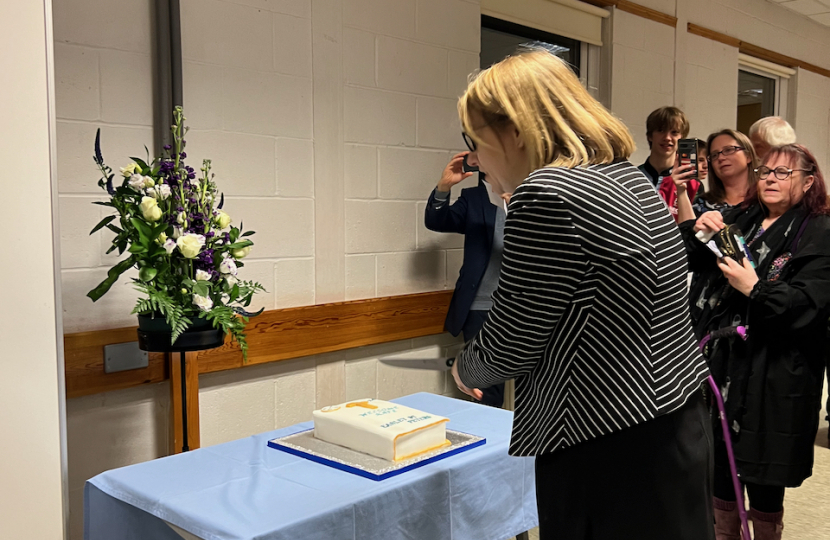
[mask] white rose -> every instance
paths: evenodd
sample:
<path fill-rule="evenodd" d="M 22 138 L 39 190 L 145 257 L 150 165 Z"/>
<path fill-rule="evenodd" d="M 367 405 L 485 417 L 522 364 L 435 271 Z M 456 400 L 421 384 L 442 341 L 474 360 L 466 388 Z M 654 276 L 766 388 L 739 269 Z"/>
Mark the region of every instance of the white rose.
<path fill-rule="evenodd" d="M 120 168 L 121 173 L 125 178 L 129 178 L 135 173 L 141 169 L 134 161 L 125 167 Z"/>
<path fill-rule="evenodd" d="M 177 222 L 180 224 L 184 224 L 186 219 L 186 216 L 184 212 L 180 212 L 177 216 Z"/>
<path fill-rule="evenodd" d="M 176 240 L 181 237 L 182 233 L 182 228 L 180 227 L 175 227 L 173 228 L 172 237 L 175 241 Z"/>
<path fill-rule="evenodd" d="M 145 220 L 152 222 L 158 221 L 162 216 L 162 212 L 158 205 L 157 200 L 151 197 L 143 196 L 139 207 Z"/>
<path fill-rule="evenodd" d="M 194 294 L 193 297 L 193 304 L 203 311 L 209 311 L 213 306 L 213 301 L 209 297 L 205 297 L 200 295 Z"/>
<path fill-rule="evenodd" d="M 173 251 L 176 247 L 177 245 L 175 241 L 171 239 L 167 239 L 164 243 L 163 246 L 166 251 L 168 255 L 171 255 Z"/>
<path fill-rule="evenodd" d="M 211 274 L 203 270 L 197 269 L 195 279 L 198 281 L 210 281 L 211 277 Z"/>
<path fill-rule="evenodd" d="M 234 258 L 238 259 L 242 259 L 248 255 L 251 249 L 251 246 L 247 246 L 245 247 L 233 250 L 231 254 Z"/>
<path fill-rule="evenodd" d="M 237 275 L 238 270 L 234 260 L 226 256 L 220 264 L 219 268 L 221 273 L 227 275 Z"/>
<path fill-rule="evenodd" d="M 139 191 L 144 188 L 145 181 L 143 176 L 139 174 L 133 174 L 129 177 L 128 184 L 133 190 Z"/>
<path fill-rule="evenodd" d="M 217 225 L 220 230 L 228 227 L 232 221 L 231 217 L 225 212 L 220 210 L 215 218 L 214 218 Z"/>
<path fill-rule="evenodd" d="M 198 255 L 205 243 L 205 237 L 197 234 L 187 233 L 178 238 L 176 243 L 183 256 L 190 259 L 194 258 Z"/>
<path fill-rule="evenodd" d="M 147 188 L 152 188 L 155 184 L 155 182 L 153 178 L 149 176 L 144 176 L 144 187 Z"/>
<path fill-rule="evenodd" d="M 160 184 L 156 186 L 148 188 L 147 191 L 148 195 L 158 200 L 163 200 L 167 199 L 171 195 L 171 191 L 169 186 L 165 184 Z"/>
<path fill-rule="evenodd" d="M 225 275 L 225 279 L 230 286 L 232 287 L 238 283 L 238 279 L 233 275 L 229 274 Z"/>

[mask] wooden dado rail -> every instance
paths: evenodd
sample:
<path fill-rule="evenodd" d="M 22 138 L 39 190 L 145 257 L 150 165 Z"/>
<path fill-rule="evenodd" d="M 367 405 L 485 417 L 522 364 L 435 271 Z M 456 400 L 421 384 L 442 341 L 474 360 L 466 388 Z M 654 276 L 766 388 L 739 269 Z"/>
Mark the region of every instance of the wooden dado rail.
<path fill-rule="evenodd" d="M 249 346 L 248 362 L 244 364 L 239 348 L 227 342 L 223 347 L 193 354 L 198 363 L 198 373 L 208 373 L 375 344 L 441 333 L 452 291 L 434 292 L 267 311 L 251 320 L 246 329 Z M 66 395 L 70 398 L 164 381 L 170 377 L 168 363 L 162 353 L 150 353 L 148 368 L 108 374 L 104 373 L 104 345 L 136 341 L 136 327 L 67 334 L 64 339 L 65 357 Z"/>
<path fill-rule="evenodd" d="M 177 454 L 185 447 L 195 449 L 200 447 L 199 397 L 199 374 L 232 369 L 375 344 L 441 333 L 452 291 L 434 292 L 268 311 L 252 319 L 246 329 L 249 347 L 247 364 L 243 362 L 239 348 L 226 340 L 224 347 L 186 354 L 186 372 L 184 380 L 178 355 L 150 353 L 148 367 L 109 374 L 104 373 L 104 346 L 137 340 L 136 327 L 70 334 L 64 337 L 65 353 L 66 396 L 70 398 L 170 380 L 170 451 Z M 186 410 L 182 407 L 182 387 L 187 391 Z M 187 417 L 187 429 L 184 429 L 183 417 Z"/>

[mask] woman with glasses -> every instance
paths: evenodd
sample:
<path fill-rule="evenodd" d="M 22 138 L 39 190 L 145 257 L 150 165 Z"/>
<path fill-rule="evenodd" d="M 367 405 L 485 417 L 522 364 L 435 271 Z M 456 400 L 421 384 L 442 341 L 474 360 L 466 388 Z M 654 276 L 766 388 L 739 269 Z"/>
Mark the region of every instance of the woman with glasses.
<path fill-rule="evenodd" d="M 496 190 L 511 194 L 505 225 L 502 267 L 488 320 L 454 363 L 453 374 L 459 389 L 478 398 L 478 389 L 515 378 L 516 396 L 510 455 L 535 456 L 537 501 L 541 540 L 584 540 L 612 538 L 616 540 L 705 540 L 713 537 L 710 476 L 711 428 L 700 387 L 708 372 L 694 340 L 686 303 L 686 266 L 680 233 L 650 181 L 627 160 L 635 145 L 625 125 L 591 97 L 565 63 L 545 50 L 533 50 L 509 57 L 477 75 L 459 101 L 459 114 L 471 151 L 467 161 L 479 167 Z M 482 480 L 485 492 L 497 493 Z"/>
<path fill-rule="evenodd" d="M 750 140 L 742 133 L 729 129 L 724 129 L 709 136 L 707 140 L 707 159 L 709 163 L 708 186 L 707 192 L 699 195 L 692 205 L 696 216 L 715 210 L 723 212 L 741 203 L 755 180 L 754 170 L 758 167 L 758 159 Z"/>
<path fill-rule="evenodd" d="M 711 211 L 703 214 L 697 221 L 681 224 L 692 270 L 700 273 L 690 293 L 692 321 L 713 375 L 724 397 L 739 475 L 747 490 L 756 540 L 780 539 L 783 526 L 783 504 L 785 488 L 798 486 L 812 473 L 813 445 L 819 421 L 830 297 L 830 220 L 824 178 L 812 153 L 799 144 L 772 148 L 757 171 L 758 183 L 750 186 L 743 203 L 728 212 Z M 718 540 L 740 540 L 740 526 L 724 443 L 716 428 L 714 504 Z M 719 258 L 693 235 L 697 232 L 711 233 L 723 229 L 726 223 L 739 228 L 748 246 L 749 256 L 739 263 L 731 257 Z"/>

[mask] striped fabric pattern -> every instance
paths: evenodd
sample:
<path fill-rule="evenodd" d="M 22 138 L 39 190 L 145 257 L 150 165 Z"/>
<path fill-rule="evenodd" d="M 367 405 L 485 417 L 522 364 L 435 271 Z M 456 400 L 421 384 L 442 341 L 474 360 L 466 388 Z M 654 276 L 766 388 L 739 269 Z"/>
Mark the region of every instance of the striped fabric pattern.
<path fill-rule="evenodd" d="M 459 357 L 459 375 L 468 388 L 485 387 L 507 379 L 516 378 L 516 405 L 510 454 L 524 456 L 551 453 L 652 419 L 680 408 L 708 375 L 706 364 L 696 347 L 687 304 L 687 261 L 680 234 L 665 206 L 645 176 L 627 161 L 578 169 L 544 168 L 536 171 L 513 193 L 505 226 L 503 266 L 487 324 Z"/>

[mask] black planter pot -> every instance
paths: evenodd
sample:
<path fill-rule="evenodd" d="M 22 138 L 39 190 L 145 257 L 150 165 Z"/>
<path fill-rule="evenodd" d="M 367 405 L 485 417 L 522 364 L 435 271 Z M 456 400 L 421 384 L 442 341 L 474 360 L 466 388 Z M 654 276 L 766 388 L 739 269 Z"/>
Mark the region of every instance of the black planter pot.
<path fill-rule="evenodd" d="M 192 325 L 171 344 L 171 338 L 172 330 L 162 315 L 151 316 L 147 315 L 138 315 L 138 339 L 139 349 L 150 352 L 185 352 L 205 350 L 219 347 L 224 344 L 225 335 L 222 330 L 213 328 L 211 322 L 201 317 L 192 318 Z"/>

